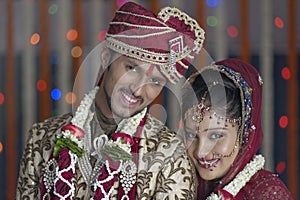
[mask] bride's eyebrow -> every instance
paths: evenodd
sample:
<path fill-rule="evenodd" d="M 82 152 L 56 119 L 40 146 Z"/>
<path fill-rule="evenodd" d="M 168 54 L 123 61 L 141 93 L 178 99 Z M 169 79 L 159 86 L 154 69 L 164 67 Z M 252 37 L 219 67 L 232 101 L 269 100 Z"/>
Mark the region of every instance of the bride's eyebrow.
<path fill-rule="evenodd" d="M 196 130 L 192 129 L 185 129 L 186 132 L 196 132 Z"/>
<path fill-rule="evenodd" d="M 204 131 L 208 131 L 219 130 L 227 130 L 227 128 L 225 127 L 216 127 L 214 128 L 210 128 L 204 129 Z"/>

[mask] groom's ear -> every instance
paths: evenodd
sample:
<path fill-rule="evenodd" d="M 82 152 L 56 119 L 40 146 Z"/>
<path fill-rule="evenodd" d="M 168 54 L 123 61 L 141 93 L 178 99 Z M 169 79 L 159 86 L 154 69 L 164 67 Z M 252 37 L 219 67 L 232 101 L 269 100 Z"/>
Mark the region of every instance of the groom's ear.
<path fill-rule="evenodd" d="M 111 59 L 111 53 L 109 49 L 108 48 L 104 48 L 101 52 L 100 55 L 101 62 L 103 66 L 102 66 L 105 70 L 109 64 L 109 63 Z"/>

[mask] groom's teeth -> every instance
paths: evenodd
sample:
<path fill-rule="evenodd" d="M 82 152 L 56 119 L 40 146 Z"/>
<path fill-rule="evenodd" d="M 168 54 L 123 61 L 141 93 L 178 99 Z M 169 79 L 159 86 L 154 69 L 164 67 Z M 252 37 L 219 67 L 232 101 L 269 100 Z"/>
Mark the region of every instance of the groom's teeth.
<path fill-rule="evenodd" d="M 138 101 L 135 99 L 133 99 L 125 93 L 123 93 L 123 95 L 127 101 L 129 101 L 131 103 L 135 103 Z"/>

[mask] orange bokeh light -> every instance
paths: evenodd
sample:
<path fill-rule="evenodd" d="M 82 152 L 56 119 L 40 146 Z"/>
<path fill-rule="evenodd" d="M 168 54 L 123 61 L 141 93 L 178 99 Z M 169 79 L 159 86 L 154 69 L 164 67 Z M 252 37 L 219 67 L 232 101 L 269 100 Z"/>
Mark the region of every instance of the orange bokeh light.
<path fill-rule="evenodd" d="M 66 37 L 69 41 L 74 41 L 78 38 L 78 34 L 77 30 L 73 29 L 71 29 L 67 32 Z"/>
<path fill-rule="evenodd" d="M 73 47 L 71 51 L 71 55 L 75 58 L 77 58 L 81 56 L 82 55 L 82 51 L 81 47 L 77 46 L 76 46 L 74 47 Z"/>
<path fill-rule="evenodd" d="M 35 45 L 39 43 L 40 39 L 40 35 L 38 33 L 34 33 L 31 37 L 30 40 L 30 44 Z"/>
<path fill-rule="evenodd" d="M 65 95 L 65 99 L 66 103 L 71 104 L 75 102 L 76 100 L 76 96 L 73 92 L 69 92 Z"/>
<path fill-rule="evenodd" d="M 0 142 L 0 154 L 3 150 L 3 145 L 1 141 Z"/>

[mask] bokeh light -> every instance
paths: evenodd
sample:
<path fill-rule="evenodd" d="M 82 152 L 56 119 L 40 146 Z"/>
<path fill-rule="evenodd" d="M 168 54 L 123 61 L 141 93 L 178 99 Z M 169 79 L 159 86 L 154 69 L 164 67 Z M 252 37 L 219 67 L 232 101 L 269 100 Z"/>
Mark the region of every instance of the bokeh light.
<path fill-rule="evenodd" d="M 117 0 L 117 6 L 120 7 L 127 2 L 129 1 L 127 0 Z"/>
<path fill-rule="evenodd" d="M 5 100 L 5 98 L 4 94 L 0 92 L 0 105 L 4 104 Z"/>
<path fill-rule="evenodd" d="M 290 79 L 291 75 L 291 73 L 288 67 L 284 67 L 281 71 L 281 77 L 282 75 L 283 79 L 287 80 Z"/>
<path fill-rule="evenodd" d="M 220 2 L 220 0 L 206 0 L 206 2 L 207 6 L 212 7 L 216 7 Z"/>
<path fill-rule="evenodd" d="M 228 33 L 229 37 L 234 38 L 238 36 L 239 32 L 237 28 L 238 27 L 236 27 L 232 25 L 228 27 L 227 30 L 227 35 Z"/>
<path fill-rule="evenodd" d="M 71 51 L 71 55 L 75 58 L 77 58 L 81 56 L 82 55 L 82 51 L 81 47 L 77 46 L 76 46 L 74 47 L 73 47 Z"/>
<path fill-rule="evenodd" d="M 279 120 L 279 126 L 282 128 L 286 128 L 288 125 L 288 117 L 286 116 L 281 116 Z"/>
<path fill-rule="evenodd" d="M 102 42 L 103 41 L 104 41 L 105 36 L 107 32 L 106 30 L 102 30 L 104 31 L 100 31 L 98 34 L 98 40 Z"/>
<path fill-rule="evenodd" d="M 206 20 L 206 21 L 209 26 L 213 27 L 217 26 L 218 22 L 218 19 L 214 16 L 208 16 Z"/>
<path fill-rule="evenodd" d="M 54 15 L 56 12 L 57 14 L 58 9 L 58 5 L 56 4 L 52 4 L 48 9 L 48 13 Z"/>
<path fill-rule="evenodd" d="M 76 96 L 73 92 L 69 92 L 65 95 L 65 99 L 66 103 L 71 104 L 75 102 L 76 100 Z"/>
<path fill-rule="evenodd" d="M 59 100 L 61 97 L 61 91 L 58 89 L 56 88 L 52 90 L 51 93 L 51 98 L 54 100 Z"/>
<path fill-rule="evenodd" d="M 284 23 L 282 19 L 280 17 L 276 17 L 274 20 L 275 25 L 279 28 L 282 29 L 284 27 Z"/>
<path fill-rule="evenodd" d="M 4 152 L 3 151 L 3 144 L 0 140 L 0 153 Z"/>
<path fill-rule="evenodd" d="M 37 89 L 37 90 L 41 92 L 46 90 L 47 86 L 47 84 L 45 80 L 38 80 L 36 85 Z"/>
<path fill-rule="evenodd" d="M 279 174 L 283 173 L 285 171 L 286 167 L 286 163 L 284 162 L 279 162 L 276 166 L 276 172 Z"/>
<path fill-rule="evenodd" d="M 51 55 L 50 59 L 50 63 L 53 65 L 57 65 L 59 62 L 59 56 L 56 54 L 52 54 L 54 55 Z"/>
<path fill-rule="evenodd" d="M 30 44 L 35 45 L 39 43 L 40 39 L 40 35 L 38 33 L 34 33 L 34 35 L 33 33 L 30 39 Z"/>
<path fill-rule="evenodd" d="M 78 37 L 78 31 L 74 29 L 71 29 L 67 32 L 66 37 L 69 41 L 75 41 Z"/>

